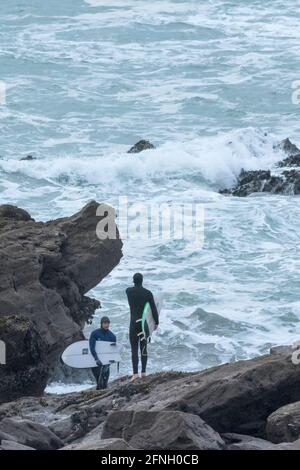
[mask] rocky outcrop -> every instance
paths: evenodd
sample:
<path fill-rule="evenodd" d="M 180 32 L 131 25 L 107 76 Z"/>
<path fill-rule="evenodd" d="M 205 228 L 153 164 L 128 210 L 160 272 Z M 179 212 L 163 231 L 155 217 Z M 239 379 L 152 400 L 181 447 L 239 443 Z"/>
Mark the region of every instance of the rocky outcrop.
<path fill-rule="evenodd" d="M 84 440 L 82 443 L 68 446 L 65 447 L 61 450 L 119 450 L 134 450 L 127 442 L 122 439 L 115 439 L 93 439 L 95 440 L 88 439 Z"/>
<path fill-rule="evenodd" d="M 259 170 L 255 171 L 248 171 L 242 170 L 238 178 L 237 184 L 234 188 L 230 189 L 221 190 L 220 193 L 223 194 L 229 194 L 242 197 L 247 196 L 253 193 L 264 192 L 275 193 L 275 194 L 284 192 L 286 185 L 284 179 L 281 177 L 272 175 L 270 171 Z"/>
<path fill-rule="evenodd" d="M 233 433 L 230 433 L 221 435 L 226 443 L 227 450 L 273 450 L 275 446 L 273 443 L 264 439 L 253 437 L 252 436 Z"/>
<path fill-rule="evenodd" d="M 155 147 L 152 143 L 147 140 L 140 140 L 133 146 L 129 149 L 127 153 L 139 153 L 145 150 L 152 149 L 156 148 Z"/>
<path fill-rule="evenodd" d="M 47 342 L 37 328 L 36 322 L 24 316 L 10 315 L 0 316 L 0 338 L 5 341 L 6 349 L 6 361 L 7 365 L 0 365 L 0 397 L 1 401 L 12 399 L 18 396 L 31 395 L 39 395 L 43 393 L 44 387 L 47 381 L 49 372 L 49 363 L 47 359 L 47 351 L 48 347 Z"/>
<path fill-rule="evenodd" d="M 3 440 L 1 441 L 0 450 L 13 451 L 22 450 L 20 451 L 29 450 L 31 451 L 36 449 L 33 448 L 28 446 L 25 446 L 16 442 L 8 440 Z"/>
<path fill-rule="evenodd" d="M 12 442 L 16 442 L 19 444 L 30 447 L 37 450 L 52 450 L 57 449 L 63 446 L 63 442 L 51 431 L 46 427 L 38 423 L 27 420 L 18 420 L 10 418 L 5 418 L 0 423 L 0 433 L 3 432 L 12 438 L 8 441 Z M 1 440 L 1 447 L 2 445 L 3 440 Z"/>
<path fill-rule="evenodd" d="M 8 418 L 23 422 L 29 421 L 42 424 L 63 443 L 63 448 L 99 448 L 106 445 L 110 439 L 123 439 L 132 448 L 159 449 L 165 448 L 180 449 L 221 448 L 236 449 L 261 449 L 276 446 L 276 450 L 287 449 L 297 449 L 300 445 L 299 438 L 291 443 L 284 442 L 286 435 L 282 431 L 279 438 L 274 439 L 271 424 L 275 421 L 271 414 L 282 414 L 281 407 L 300 401 L 300 366 L 293 363 L 291 355 L 293 352 L 292 348 L 275 348 L 272 354 L 250 360 L 222 365 L 197 373 L 186 373 L 172 372 L 155 374 L 131 384 L 127 376 L 110 384 L 108 389 L 101 391 L 91 390 L 59 396 L 46 395 L 40 398 L 28 397 L 0 405 L 0 424 Z M 6 425 L 0 428 L 0 440 L 13 441 L 36 448 L 39 444 L 17 439 L 15 433 Z M 270 442 L 271 439 L 279 443 Z"/>
<path fill-rule="evenodd" d="M 110 414 L 107 419 L 103 429 L 102 438 L 122 438 L 131 445 L 134 449 L 160 450 L 219 450 L 225 447 L 220 435 L 209 426 L 198 416 L 187 413 L 167 411 L 156 412 L 152 411 L 115 411 Z"/>
<path fill-rule="evenodd" d="M 28 155 L 25 157 L 23 157 L 19 160 L 22 161 L 30 161 L 37 160 L 35 159 L 37 158 L 32 155 Z"/>
<path fill-rule="evenodd" d="M 226 446 L 227 450 L 257 450 L 261 451 L 268 450 L 266 451 L 275 450 L 300 450 L 300 440 L 296 441 L 291 444 L 286 443 L 276 444 L 273 443 L 264 439 L 256 438 L 251 436 L 245 435 L 236 434 L 232 433 L 233 434 L 225 434 L 222 436 L 226 442 Z"/>
<path fill-rule="evenodd" d="M 296 402 L 287 405 L 277 410 L 268 417 L 266 431 L 267 436 L 269 440 L 275 443 L 286 442 L 292 442 L 298 440 L 300 437 L 300 402 Z"/>
<path fill-rule="evenodd" d="M 45 387 L 53 366 L 59 362 L 59 357 L 63 349 L 72 342 L 83 337 L 82 328 L 100 305 L 99 301 L 84 295 L 99 283 L 118 263 L 122 255 L 122 243 L 120 239 L 99 239 L 96 234 L 96 227 L 101 218 L 95 214 L 99 205 L 95 202 L 91 202 L 75 215 L 45 223 L 34 221 L 26 211 L 9 205 L 0 206 L 0 339 L 6 343 L 6 365 L 0 367 L 0 402 L 14 399 L 19 396 L 30 395 L 40 395 Z"/>
<path fill-rule="evenodd" d="M 278 166 L 281 167 L 300 167 L 300 153 L 295 155 L 290 156 L 283 160 L 278 163 Z"/>
<path fill-rule="evenodd" d="M 269 170 L 246 171 L 242 170 L 235 187 L 231 189 L 220 190 L 220 194 L 230 194 L 234 196 L 244 197 L 254 193 L 268 193 L 277 194 L 296 195 L 300 194 L 300 172 L 296 170 L 286 170 L 282 172 L 281 176 L 272 175 Z"/>
<path fill-rule="evenodd" d="M 254 193 L 266 193 L 292 195 L 296 195 L 300 194 L 300 171 L 295 169 L 289 169 L 292 167 L 300 167 L 300 151 L 295 145 L 291 143 L 289 139 L 286 139 L 277 146 L 278 149 L 287 153 L 288 157 L 278 162 L 277 167 L 284 169 L 278 174 L 274 174 L 269 170 L 262 170 L 248 171 L 242 170 L 237 180 L 236 185 L 232 188 L 221 189 L 220 194 L 227 194 L 235 196 L 244 197 Z"/>
<path fill-rule="evenodd" d="M 291 156 L 295 155 L 300 154 L 300 150 L 296 145 L 291 142 L 289 138 L 286 138 L 277 145 L 276 144 L 275 149 L 278 149 L 282 151 L 288 155 Z"/>

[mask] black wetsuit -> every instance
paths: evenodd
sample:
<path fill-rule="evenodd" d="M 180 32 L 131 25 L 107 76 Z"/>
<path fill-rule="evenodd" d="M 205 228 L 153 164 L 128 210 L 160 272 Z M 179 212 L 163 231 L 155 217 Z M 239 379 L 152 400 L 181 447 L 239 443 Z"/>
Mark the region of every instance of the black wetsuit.
<path fill-rule="evenodd" d="M 140 339 L 139 334 L 142 331 L 141 326 L 141 321 L 137 322 L 137 320 L 141 319 L 144 307 L 147 302 L 150 304 L 154 320 L 157 326 L 159 322 L 158 313 L 152 293 L 141 285 L 137 285 L 133 287 L 127 288 L 126 292 L 130 309 L 131 317 L 130 321 L 129 336 L 131 346 L 132 356 L 133 373 L 138 374 L 138 349 L 140 344 L 142 368 L 142 373 L 146 373 L 147 357 L 147 343 L 146 339 Z"/>

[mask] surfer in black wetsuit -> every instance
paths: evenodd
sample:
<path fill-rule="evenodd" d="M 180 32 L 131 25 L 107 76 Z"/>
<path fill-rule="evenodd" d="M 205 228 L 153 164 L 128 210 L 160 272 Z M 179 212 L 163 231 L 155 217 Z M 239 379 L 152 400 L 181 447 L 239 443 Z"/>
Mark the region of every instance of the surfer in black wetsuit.
<path fill-rule="evenodd" d="M 134 287 L 127 288 L 126 292 L 130 309 L 130 315 L 131 313 L 130 321 L 129 336 L 131 347 L 132 357 L 133 375 L 131 381 L 133 381 L 138 378 L 138 351 L 139 345 L 141 352 L 141 361 L 142 365 L 141 376 L 142 378 L 146 376 L 147 354 L 147 339 L 141 339 L 139 335 L 142 331 L 141 323 L 140 319 L 141 319 L 144 307 L 147 302 L 149 302 L 155 323 L 155 329 L 157 329 L 159 322 L 158 312 L 155 303 L 152 292 L 143 287 L 143 275 L 137 272 L 133 277 Z"/>

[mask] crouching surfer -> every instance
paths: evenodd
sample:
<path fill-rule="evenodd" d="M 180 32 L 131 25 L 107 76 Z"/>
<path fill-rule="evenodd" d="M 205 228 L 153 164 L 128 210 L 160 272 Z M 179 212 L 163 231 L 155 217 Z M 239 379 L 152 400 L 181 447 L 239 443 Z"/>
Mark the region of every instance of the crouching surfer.
<path fill-rule="evenodd" d="M 131 381 L 138 379 L 138 364 L 139 360 L 138 353 L 139 346 L 141 353 L 141 376 L 143 379 L 146 375 L 146 369 L 148 356 L 147 349 L 147 339 L 143 336 L 141 319 L 143 310 L 147 302 L 149 303 L 152 311 L 153 318 L 155 322 L 155 329 L 157 329 L 159 322 L 159 316 L 152 292 L 143 287 L 143 275 L 137 272 L 133 277 L 134 286 L 127 288 L 126 292 L 130 309 L 130 321 L 129 336 L 131 348 L 132 358 L 133 375 Z"/>
<path fill-rule="evenodd" d="M 96 362 L 97 366 L 91 369 L 96 380 L 97 390 L 103 389 L 107 388 L 110 372 L 110 365 L 103 365 L 100 360 L 96 351 L 96 341 L 107 341 L 112 343 L 116 343 L 116 336 L 109 330 L 110 324 L 110 320 L 107 316 L 101 317 L 100 327 L 92 332 L 90 336 L 89 343 L 91 353 L 94 358 Z"/>

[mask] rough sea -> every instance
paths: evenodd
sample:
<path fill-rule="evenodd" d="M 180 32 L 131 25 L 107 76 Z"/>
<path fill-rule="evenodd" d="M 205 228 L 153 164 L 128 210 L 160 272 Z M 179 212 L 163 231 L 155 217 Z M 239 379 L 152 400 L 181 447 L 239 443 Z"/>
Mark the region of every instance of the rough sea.
<path fill-rule="evenodd" d="M 205 216 L 203 249 L 198 249 L 187 240 L 124 240 L 123 260 L 102 283 L 89 294 L 101 300 L 103 308 L 97 311 L 93 325 L 87 326 L 86 335 L 97 325 L 102 314 L 110 315 L 111 327 L 125 346 L 121 374 L 129 373 L 128 321 L 129 315 L 125 292 L 135 271 L 144 272 L 145 286 L 156 292 L 163 292 L 165 299 L 160 326 L 149 347 L 149 371 L 178 370 L 192 371 L 230 361 L 249 358 L 267 352 L 271 345 L 292 343 L 300 337 L 299 268 L 300 209 L 298 197 L 260 194 L 245 198 L 219 195 L 218 190 L 233 185 L 242 169 L 271 169 L 284 155 L 273 147 L 285 137 L 300 145 L 299 118 L 300 104 L 293 103 L 293 87 L 300 78 L 300 2 L 295 0 L 151 0 L 0 0 L 0 80 L 6 91 L 0 105 L 0 202 L 15 204 L 27 210 L 37 221 L 72 215 L 91 199 L 117 206 L 120 196 L 127 196 L 129 203 L 194 203 L 203 205 Z M 126 151 L 140 139 L 149 139 L 157 148 L 135 155 Z M 32 161 L 19 161 L 30 154 L 37 158 Z"/>

